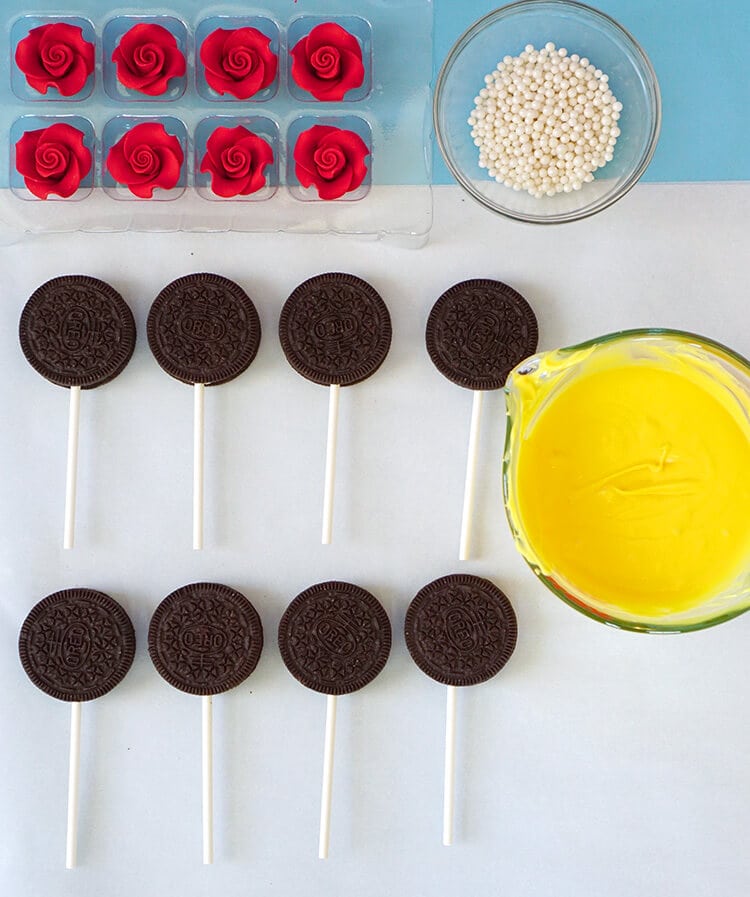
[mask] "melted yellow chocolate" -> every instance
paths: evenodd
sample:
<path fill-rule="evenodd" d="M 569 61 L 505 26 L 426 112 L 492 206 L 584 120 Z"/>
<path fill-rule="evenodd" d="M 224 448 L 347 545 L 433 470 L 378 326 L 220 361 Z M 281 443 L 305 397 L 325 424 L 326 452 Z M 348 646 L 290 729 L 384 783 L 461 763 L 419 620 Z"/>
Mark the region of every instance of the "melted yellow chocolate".
<path fill-rule="evenodd" d="M 641 351 L 618 341 L 566 357 L 561 375 L 558 352 L 551 356 L 549 376 L 557 381 L 553 393 L 545 395 L 543 369 L 528 379 L 513 375 L 522 410 L 521 430 L 512 450 L 519 452 L 509 487 L 509 513 L 517 522 L 526 558 L 577 595 L 640 618 L 681 613 L 728 589 L 750 566 L 750 395 L 738 389 L 731 367 L 702 357 L 694 348 L 678 341 Z"/>

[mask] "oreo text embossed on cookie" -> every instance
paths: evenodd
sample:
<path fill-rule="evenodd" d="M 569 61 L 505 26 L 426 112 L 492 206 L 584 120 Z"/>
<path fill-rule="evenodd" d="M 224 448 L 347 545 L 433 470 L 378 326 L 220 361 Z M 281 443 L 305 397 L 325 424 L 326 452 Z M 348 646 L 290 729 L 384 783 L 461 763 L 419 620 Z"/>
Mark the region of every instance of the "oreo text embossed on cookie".
<path fill-rule="evenodd" d="M 425 586 L 412 601 L 407 611 L 404 629 L 407 647 L 414 661 L 421 670 L 436 681 L 453 686 L 468 686 L 484 682 L 498 673 L 510 657 L 516 645 L 517 629 L 515 613 L 506 596 L 489 580 L 474 575 L 454 574 L 436 580 Z"/>
<path fill-rule="evenodd" d="M 407 611 L 404 629 L 407 647 L 416 665 L 430 677 L 446 685 L 446 714 L 444 776 L 443 845 L 453 844 L 456 720 L 456 694 L 458 686 L 474 685 L 488 680 L 503 668 L 515 648 L 517 633 L 515 613 L 506 596 L 489 580 L 474 575 L 454 574 L 435 580 L 422 588 L 411 603 Z"/>
<path fill-rule="evenodd" d="M 341 695 L 359 690 L 375 678 L 385 665 L 391 648 L 391 629 L 387 614 L 375 597 L 365 590 L 350 583 L 333 581 L 314 585 L 297 596 L 284 613 L 279 626 L 279 646 L 283 660 L 291 674 L 307 687 L 326 694 Z"/>
<path fill-rule="evenodd" d="M 279 336 L 284 353 L 291 366 L 304 377 L 321 385 L 350 385 L 360 382 L 373 374 L 383 363 L 390 347 L 392 329 L 388 310 L 379 294 L 369 283 L 353 275 L 342 273 L 328 273 L 311 278 L 299 285 L 288 298 L 282 310 L 279 325 Z"/>
<path fill-rule="evenodd" d="M 307 687 L 327 695 L 322 791 L 318 858 L 327 858 L 329 848 L 333 766 L 337 704 L 337 696 L 356 691 L 373 680 L 382 670 L 389 655 L 391 644 L 391 626 L 384 608 L 373 595 L 360 587 L 348 582 L 330 581 L 313 585 L 298 595 L 287 608 L 280 622 L 278 636 L 282 659 L 292 675 Z"/>
<path fill-rule="evenodd" d="M 228 382 L 243 373 L 255 358 L 260 343 L 261 333 L 259 317 L 251 299 L 239 285 L 225 277 L 208 272 L 181 277 L 165 287 L 152 304 L 147 321 L 147 335 L 150 348 L 157 362 L 168 374 L 185 383 L 192 384 L 217 385 Z"/>
<path fill-rule="evenodd" d="M 68 550 L 74 545 L 78 442 L 81 391 L 107 383 L 122 371 L 134 353 L 136 330 L 132 313 L 122 297 L 108 283 L 83 275 L 68 275 L 50 280 L 36 290 L 25 305 L 19 321 L 19 338 L 23 353 L 34 369 L 52 383 L 69 388 L 69 421 L 63 546 Z"/>
<path fill-rule="evenodd" d="M 123 679 L 131 667 L 135 651 L 135 637 L 132 623 L 124 609 L 107 594 L 88 588 L 70 588 L 49 595 L 34 606 L 21 626 L 18 648 L 22 666 L 34 685 L 53 697 L 70 703 L 71 710 L 69 760 L 67 830 L 66 843 L 66 869 L 75 867 L 77 860 L 78 805 L 82 703 L 104 696 Z"/>
<path fill-rule="evenodd" d="M 308 380 L 329 387 L 329 405 L 322 531 L 322 544 L 329 544 L 332 538 L 333 508 L 339 399 L 340 387 L 358 383 L 372 375 L 382 364 L 388 353 L 392 334 L 390 316 L 381 296 L 369 283 L 351 274 L 336 272 L 313 277 L 300 284 L 287 299 L 280 316 L 279 335 L 283 351 L 291 366 Z"/>
<path fill-rule="evenodd" d="M 19 337 L 22 350 L 28 362 L 46 379 L 60 386 L 88 389 L 104 384 L 118 375 L 127 364 L 133 354 L 136 338 L 136 329 L 132 313 L 120 294 L 104 281 L 82 275 L 69 275 L 55 278 L 41 285 L 31 296 L 23 309 L 19 324 Z"/>
<path fill-rule="evenodd" d="M 19 635 L 19 655 L 24 669 L 33 683 L 44 692 L 60 700 L 74 702 L 88 701 L 103 696 L 118 684 L 130 669 L 135 653 L 135 636 L 131 621 L 124 609 L 109 596 L 101 592 L 85 588 L 72 588 L 53 593 L 35 605 L 24 622 Z"/>
<path fill-rule="evenodd" d="M 518 292 L 502 282 L 486 279 L 473 279 L 456 284 L 441 295 L 432 308 L 426 326 L 426 346 L 431 359 L 440 372 L 454 383 L 472 390 L 488 390 L 502 388 L 508 374 L 517 364 L 536 351 L 538 336 L 538 325 L 532 308 Z"/>
<path fill-rule="evenodd" d="M 538 338 L 537 322 L 533 310 L 521 295 L 504 283 L 487 279 L 473 279 L 458 283 L 443 293 L 433 306 L 427 321 L 425 337 L 428 354 L 439 371 L 454 383 L 474 391 L 465 481 L 459 552 L 459 560 L 467 560 L 470 555 L 473 509 L 484 391 L 502 388 L 512 368 L 535 351 Z"/>
<path fill-rule="evenodd" d="M 202 718 L 202 785 L 203 863 L 213 863 L 214 847 L 213 822 L 213 749 L 212 696 L 229 690 L 241 684 L 254 670 L 260 657 L 263 645 L 262 625 L 257 612 L 248 599 L 238 591 L 220 583 L 196 582 L 181 587 L 169 594 L 158 606 L 151 619 L 148 636 L 149 653 L 156 670 L 169 684 L 182 691 L 201 696 Z"/>
<path fill-rule="evenodd" d="M 193 478 L 193 549 L 203 549 L 205 387 L 223 384 L 237 377 L 247 369 L 257 354 L 261 336 L 260 321 L 253 302 L 239 285 L 225 277 L 210 273 L 198 273 L 179 278 L 165 287 L 153 302 L 147 320 L 147 334 L 149 345 L 157 362 L 169 375 L 182 382 L 193 385 L 194 409 L 193 445 L 194 449 Z"/>
<path fill-rule="evenodd" d="M 175 688 L 196 695 L 213 695 L 227 691 L 241 684 L 256 668 L 263 646 L 262 624 L 257 612 L 248 599 L 239 592 L 223 584 L 199 582 L 181 587 L 168 595 L 157 608 L 151 619 L 148 636 L 149 654 L 158 673 Z"/>

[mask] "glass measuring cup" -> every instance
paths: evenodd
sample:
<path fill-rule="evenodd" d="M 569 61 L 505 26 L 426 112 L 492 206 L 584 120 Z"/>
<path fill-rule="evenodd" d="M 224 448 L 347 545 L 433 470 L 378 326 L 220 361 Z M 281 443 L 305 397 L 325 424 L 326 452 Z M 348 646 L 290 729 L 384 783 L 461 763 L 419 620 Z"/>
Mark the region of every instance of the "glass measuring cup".
<path fill-rule="evenodd" d="M 577 569 L 576 558 L 570 551 L 551 552 L 546 540 L 530 524 L 529 500 L 523 496 L 525 464 L 529 463 L 535 436 L 545 431 L 539 422 L 562 398 L 584 378 L 616 366 L 630 373 L 638 368 L 677 374 L 716 399 L 739 428 L 736 441 L 743 459 L 750 450 L 750 362 L 728 348 L 702 336 L 668 329 L 642 329 L 613 333 L 572 347 L 535 355 L 512 370 L 505 387 L 508 418 L 503 465 L 503 487 L 505 507 L 515 544 L 539 579 L 560 598 L 589 617 L 624 629 L 653 632 L 678 632 L 708 627 L 735 616 L 750 608 L 750 491 L 750 472 L 740 474 L 740 482 L 727 491 L 738 521 L 747 516 L 747 524 L 740 524 L 735 546 L 747 542 L 747 552 L 737 568 L 724 578 L 717 568 L 715 587 L 680 606 L 655 598 L 652 606 L 638 606 L 625 595 L 605 594 L 609 589 L 596 590 Z M 642 476 L 636 486 L 631 469 L 605 476 L 607 493 L 591 505 L 601 512 L 601 520 L 587 519 L 585 528 L 594 534 L 587 544 L 585 534 L 578 542 L 587 570 L 596 566 L 598 549 L 602 566 L 597 572 L 600 583 L 607 583 L 608 574 L 617 582 L 616 570 L 606 566 L 612 544 L 607 542 L 609 530 L 623 532 L 634 544 L 632 563 L 638 564 L 638 539 L 662 537 L 651 518 L 640 532 L 639 514 L 662 515 L 674 508 L 689 540 L 692 517 L 684 512 L 691 499 L 692 484 L 683 478 L 678 489 L 675 479 L 652 477 L 646 502 Z M 545 527 L 548 534 L 572 527 L 565 509 L 579 509 L 578 479 L 565 495 L 566 483 L 560 485 L 561 502 L 550 501 Z M 584 447 L 598 440 L 627 439 L 603 413 L 591 410 L 591 436 L 578 441 Z M 626 507 L 634 522 L 627 528 L 612 526 L 617 507 L 606 502 L 625 496 L 629 501 L 635 493 L 634 503 Z M 691 472 L 708 470 L 713 462 L 709 453 L 707 459 L 689 459 Z M 720 567 L 720 557 L 710 551 L 701 561 L 710 570 Z M 563 427 L 554 437 L 565 449 L 566 435 Z M 711 487 L 702 484 L 703 493 L 713 494 Z M 655 397 L 643 395 L 645 406 Z M 646 426 L 658 425 L 658 421 L 646 420 Z M 615 394 L 612 403 L 625 401 Z M 628 427 L 635 413 L 629 410 Z M 710 444 L 710 431 L 702 441 Z M 690 445 L 695 441 L 689 426 Z M 722 470 L 710 471 L 720 478 Z M 541 475 L 555 476 L 546 469 Z M 696 432 L 702 421 L 695 420 Z"/>

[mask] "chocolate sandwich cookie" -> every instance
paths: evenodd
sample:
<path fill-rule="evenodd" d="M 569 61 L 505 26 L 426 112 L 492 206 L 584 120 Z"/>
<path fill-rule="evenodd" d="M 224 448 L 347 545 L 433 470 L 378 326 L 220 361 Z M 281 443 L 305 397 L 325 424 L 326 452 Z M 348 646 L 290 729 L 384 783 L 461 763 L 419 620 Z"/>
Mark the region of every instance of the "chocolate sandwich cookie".
<path fill-rule="evenodd" d="M 282 348 L 291 366 L 304 377 L 320 385 L 353 385 L 372 375 L 382 364 L 390 348 L 392 330 L 389 312 L 381 297 L 369 283 L 353 275 L 344 273 L 327 273 L 306 280 L 292 292 L 282 309 L 279 325 L 279 335 Z"/>
<path fill-rule="evenodd" d="M 19 325 L 19 338 L 23 353 L 34 369 L 49 381 L 63 387 L 79 386 L 86 389 L 102 385 L 117 376 L 125 367 L 133 354 L 136 338 L 136 329 L 132 313 L 120 294 L 108 284 L 98 279 L 82 275 L 66 275 L 47 281 L 32 294 L 22 312 Z"/>
<path fill-rule="evenodd" d="M 278 636 L 280 652 L 286 667 L 295 678 L 310 689 L 330 695 L 341 695 L 359 690 L 375 678 L 382 670 L 389 656 L 391 645 L 391 626 L 386 612 L 380 603 L 371 593 L 351 583 L 331 581 L 311 586 L 296 597 L 287 608 L 280 622 Z"/>
<path fill-rule="evenodd" d="M 258 613 L 246 597 L 228 586 L 216 583 L 199 582 L 186 585 L 169 594 L 156 609 L 149 624 L 148 651 L 157 672 L 172 686 L 182 691 L 197 695 L 213 695 L 228 691 L 243 682 L 254 670 L 259 660 L 263 645 L 263 629 Z"/>
<path fill-rule="evenodd" d="M 168 374 L 184 383 L 193 384 L 217 385 L 230 381 L 246 370 L 257 354 L 261 336 L 260 320 L 253 302 L 238 284 L 222 276 L 209 273 L 198 273 L 181 277 L 165 287 L 153 302 L 147 320 L 148 343 L 157 362 Z"/>
<path fill-rule="evenodd" d="M 504 283 L 488 279 L 473 279 L 458 283 L 441 295 L 432 308 L 426 326 L 426 345 L 430 358 L 441 373 L 454 383 L 472 390 L 491 390 L 503 387 L 510 371 L 518 364 L 537 350 L 538 326 L 534 312 L 526 300 L 516 291 Z"/>
<path fill-rule="evenodd" d="M 22 624 L 18 644 L 20 660 L 26 673 L 35 685 L 49 695 L 63 701 L 80 702 L 96 699 L 107 693 L 122 680 L 130 668 L 135 654 L 135 636 L 131 621 L 124 609 L 111 597 L 101 592 L 85 588 L 74 588 L 55 592 L 36 604 Z"/>
<path fill-rule="evenodd" d="M 498 673 L 510 658 L 516 645 L 517 627 L 515 614 L 507 596 L 489 580 L 474 575 L 454 574 L 437 579 L 421 589 L 408 608 L 405 621 L 405 636 L 407 647 L 416 665 L 431 678 L 449 686 L 470 686 L 486 681 Z"/>

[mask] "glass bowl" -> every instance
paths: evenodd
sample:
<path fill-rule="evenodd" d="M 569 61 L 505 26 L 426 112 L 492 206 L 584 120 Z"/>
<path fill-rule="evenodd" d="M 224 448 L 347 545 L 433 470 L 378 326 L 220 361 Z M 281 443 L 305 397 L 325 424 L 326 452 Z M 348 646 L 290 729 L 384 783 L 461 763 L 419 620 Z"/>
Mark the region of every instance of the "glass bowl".
<path fill-rule="evenodd" d="M 692 423 L 707 406 L 683 401 L 681 406 L 658 389 L 675 373 L 698 389 L 688 396 L 711 396 L 739 428 L 731 430 L 731 442 L 741 452 L 750 451 L 750 362 L 724 346 L 702 336 L 669 329 L 643 329 L 617 332 L 572 347 L 535 355 L 514 368 L 505 384 L 508 420 L 503 465 L 503 490 L 506 512 L 516 546 L 538 578 L 563 601 L 593 619 L 627 630 L 650 632 L 683 632 L 708 627 L 736 616 L 750 608 L 750 551 L 747 532 L 731 528 L 743 518 L 732 513 L 748 503 L 748 478 L 730 479 L 729 466 L 722 464 L 722 449 L 710 450 L 715 433 L 726 437 L 715 445 L 725 446 L 730 430 L 713 429 L 709 415 L 702 416 L 703 430 Z M 655 399 L 632 409 L 647 380 L 610 381 L 600 393 L 570 393 L 533 439 L 543 414 L 571 385 L 581 384 L 580 376 L 611 372 L 612 358 L 616 369 L 626 366 L 630 375 L 638 364 L 658 371 L 661 381 L 648 381 Z M 706 575 L 705 584 L 690 601 L 683 601 L 685 584 L 677 585 L 679 599 L 664 599 L 655 583 L 665 569 L 674 575 L 675 544 L 686 552 L 693 570 Z M 677 431 L 658 417 L 658 408 L 674 407 L 684 433 L 674 438 Z M 625 581 L 637 584 L 647 597 L 646 605 L 617 591 Z M 708 490 L 699 483 L 706 471 L 728 472 Z M 650 434 L 634 454 L 618 447 L 638 445 L 639 433 Z M 727 575 L 712 575 L 724 557 Z M 744 470 L 741 454 L 731 466 Z M 588 416 L 582 401 L 595 401 Z M 663 440 L 660 459 L 652 448 Z M 618 408 L 608 420 L 599 415 Z M 557 471 L 536 478 L 535 471 Z M 526 471 L 519 477 L 520 463 L 526 463 Z M 688 589 L 695 582 L 687 572 Z M 554 440 L 548 439 L 551 420 Z M 617 504 L 618 496 L 631 497 Z"/>
<path fill-rule="evenodd" d="M 474 23 L 455 43 L 439 72 L 433 101 L 433 119 L 438 145 L 454 178 L 465 191 L 486 208 L 515 220 L 540 224 L 564 223 L 588 217 L 612 205 L 635 185 L 650 162 L 658 140 L 661 118 L 661 100 L 655 72 L 641 47 L 626 30 L 606 14 L 572 0 L 521 0 L 493 11 Z M 576 191 L 538 198 L 499 183 L 478 165 L 479 151 L 473 141 L 467 121 L 484 78 L 506 55 L 517 56 L 529 42 L 539 49 L 549 42 L 587 59 L 608 75 L 611 89 L 623 108 L 618 125 L 622 131 L 614 148 L 614 159 L 596 173 L 594 180 Z"/>

